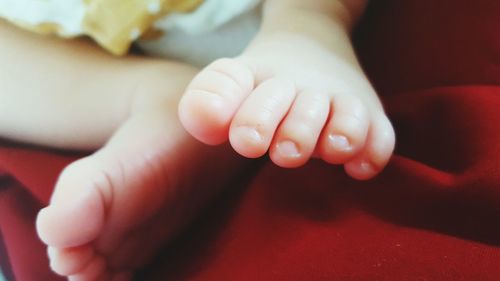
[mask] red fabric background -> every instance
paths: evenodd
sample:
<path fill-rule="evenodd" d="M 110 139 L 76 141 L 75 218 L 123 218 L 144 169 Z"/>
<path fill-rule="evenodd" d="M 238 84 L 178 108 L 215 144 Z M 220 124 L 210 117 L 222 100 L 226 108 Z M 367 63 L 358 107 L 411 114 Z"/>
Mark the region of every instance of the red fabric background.
<path fill-rule="evenodd" d="M 303 168 L 295 170 L 281 169 L 267 163 L 249 181 L 232 187 L 215 201 L 194 224 L 166 249 L 140 276 L 142 280 L 500 280 L 500 1 L 496 0 L 396 0 L 374 1 L 356 36 L 359 53 L 368 73 L 382 96 L 396 128 L 398 142 L 395 156 L 386 170 L 372 182 L 358 182 L 347 178 L 340 168 L 314 161 Z M 59 170 L 76 157 L 53 152 L 4 145 L 0 150 L 0 221 L 1 238 L 0 261 L 10 280 L 25 281 L 59 280 L 49 269 L 43 246 L 36 237 L 33 224 L 36 211 L 47 201 Z"/>

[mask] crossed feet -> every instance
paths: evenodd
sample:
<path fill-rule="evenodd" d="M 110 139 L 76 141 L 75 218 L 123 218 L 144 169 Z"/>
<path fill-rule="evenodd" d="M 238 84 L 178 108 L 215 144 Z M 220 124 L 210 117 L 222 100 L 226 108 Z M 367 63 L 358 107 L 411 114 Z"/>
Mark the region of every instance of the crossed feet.
<path fill-rule="evenodd" d="M 193 79 L 179 105 L 180 120 L 189 133 L 204 143 L 219 144 L 229 140 L 233 148 L 241 155 L 252 158 L 262 156 L 268 151 L 273 162 L 284 167 L 296 167 L 304 164 L 311 157 L 319 157 L 329 163 L 343 164 L 347 173 L 356 179 L 368 179 L 377 174 L 389 160 L 394 146 L 393 130 L 376 95 L 352 55 L 339 55 L 319 44 L 297 37 L 285 37 L 266 40 L 252 46 L 240 57 L 233 59 L 221 59 L 208 66 Z M 50 205 L 39 213 L 37 227 L 40 236 L 47 246 L 52 269 L 74 281 L 107 280 L 130 280 L 134 270 L 145 264 L 165 242 L 196 213 L 196 209 L 222 184 L 244 170 L 245 165 L 224 147 L 215 148 L 203 146 L 190 138 L 180 126 L 173 109 L 166 113 L 160 109 L 143 111 L 130 116 L 100 151 L 69 166 L 62 174 L 56 186 Z M 213 166 L 213 159 L 217 159 L 217 165 Z"/>

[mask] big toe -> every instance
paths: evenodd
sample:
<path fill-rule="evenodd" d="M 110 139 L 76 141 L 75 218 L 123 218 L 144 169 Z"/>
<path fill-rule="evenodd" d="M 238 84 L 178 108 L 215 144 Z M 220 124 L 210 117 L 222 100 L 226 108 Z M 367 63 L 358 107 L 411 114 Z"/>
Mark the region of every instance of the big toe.
<path fill-rule="evenodd" d="M 204 143 L 213 145 L 225 142 L 228 138 L 229 127 L 232 119 L 240 105 L 246 97 L 252 90 L 254 86 L 254 76 L 250 68 L 236 59 L 219 59 L 208 66 L 204 69 L 192 80 L 180 102 L 179 107 L 179 117 L 186 130 L 193 136 Z"/>
<path fill-rule="evenodd" d="M 88 173 L 91 169 L 86 161 L 79 161 L 67 167 L 60 177 L 55 189 L 50 205 L 39 212 L 36 223 L 39 236 L 45 244 L 55 247 L 75 247 L 86 244 L 96 238 L 101 230 L 104 223 L 104 207 L 102 194 L 96 187 L 96 182 L 89 182 L 90 177 Z"/>

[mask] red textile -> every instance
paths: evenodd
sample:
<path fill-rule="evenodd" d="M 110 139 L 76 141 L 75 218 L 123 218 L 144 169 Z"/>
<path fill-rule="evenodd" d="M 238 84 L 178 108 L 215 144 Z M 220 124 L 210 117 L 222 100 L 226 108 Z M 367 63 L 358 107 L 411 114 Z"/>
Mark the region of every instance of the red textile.
<path fill-rule="evenodd" d="M 359 182 L 347 178 L 339 168 L 315 161 L 300 169 L 287 171 L 267 163 L 246 186 L 235 187 L 216 200 L 213 206 L 142 273 L 139 280 L 500 280 L 500 1 L 496 0 L 388 0 L 374 2 L 359 30 L 356 40 L 363 63 L 383 98 L 398 133 L 396 154 L 387 169 L 376 179 L 368 182 Z M 17 281 L 60 280 L 49 271 L 43 247 L 36 237 L 33 224 L 36 211 L 47 200 L 56 177 L 62 167 L 75 158 L 55 153 L 4 146 L 0 151 L 0 226 L 3 243 L 0 247 L 0 262 L 12 279 Z"/>

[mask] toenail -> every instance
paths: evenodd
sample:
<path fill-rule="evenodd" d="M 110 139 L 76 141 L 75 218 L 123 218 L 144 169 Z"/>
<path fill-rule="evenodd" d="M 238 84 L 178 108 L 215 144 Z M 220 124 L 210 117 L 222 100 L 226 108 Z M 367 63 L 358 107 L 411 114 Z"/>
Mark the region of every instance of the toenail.
<path fill-rule="evenodd" d="M 290 158 L 296 158 L 301 156 L 297 145 L 292 141 L 287 140 L 285 141 L 279 142 L 276 147 L 279 154 L 285 157 Z"/>
<path fill-rule="evenodd" d="M 329 144 L 336 150 L 347 152 L 352 150 L 352 147 L 349 141 L 346 136 L 335 134 L 330 134 L 328 137 Z"/>
<path fill-rule="evenodd" d="M 259 143 L 262 141 L 262 137 L 261 135 L 255 128 L 246 126 L 243 126 L 236 128 L 236 132 L 234 132 L 252 143 Z"/>
<path fill-rule="evenodd" d="M 367 161 L 361 161 L 359 165 L 359 168 L 362 173 L 367 175 L 376 173 L 375 167 L 369 162 Z"/>

